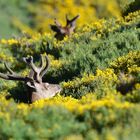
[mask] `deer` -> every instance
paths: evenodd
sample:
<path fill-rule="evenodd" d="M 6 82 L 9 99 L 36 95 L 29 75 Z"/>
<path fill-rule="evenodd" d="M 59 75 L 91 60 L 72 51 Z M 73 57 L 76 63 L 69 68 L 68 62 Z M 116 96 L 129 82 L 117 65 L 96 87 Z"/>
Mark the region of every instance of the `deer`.
<path fill-rule="evenodd" d="M 58 84 L 52 84 L 45 82 L 42 81 L 43 76 L 45 75 L 49 67 L 50 63 L 47 55 L 41 55 L 41 61 L 40 66 L 36 67 L 33 61 L 33 57 L 31 56 L 27 57 L 23 57 L 23 61 L 29 66 L 31 70 L 30 71 L 27 76 L 21 76 L 13 71 L 8 65 L 7 63 L 4 63 L 6 69 L 8 73 L 7 74 L 3 73 L 0 72 L 0 78 L 7 80 L 23 81 L 27 87 L 28 91 L 27 96 L 28 94 L 28 103 L 32 103 L 39 100 L 43 99 L 50 98 L 54 97 L 57 93 L 60 93 L 61 89 L 60 85 Z"/>
<path fill-rule="evenodd" d="M 55 38 L 58 40 L 63 40 L 65 36 L 70 36 L 74 31 L 76 27 L 76 21 L 79 17 L 80 16 L 78 13 L 78 15 L 71 19 L 68 19 L 68 17 L 66 14 L 66 25 L 64 26 L 61 25 L 55 17 L 54 22 L 55 25 L 50 25 L 52 31 L 53 30 L 55 33 L 56 31 Z"/>

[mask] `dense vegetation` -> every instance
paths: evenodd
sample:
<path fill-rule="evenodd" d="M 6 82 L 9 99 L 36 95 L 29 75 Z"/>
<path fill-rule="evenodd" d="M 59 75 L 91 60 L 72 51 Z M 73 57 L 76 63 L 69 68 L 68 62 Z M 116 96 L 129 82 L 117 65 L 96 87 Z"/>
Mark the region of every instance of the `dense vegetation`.
<path fill-rule="evenodd" d="M 56 83 L 61 85 L 62 89 L 61 93 L 54 98 L 37 101 L 29 105 L 24 103 L 25 101 L 24 97 L 27 91 L 27 87 L 21 82 L 0 80 L 0 139 L 16 139 L 20 140 L 25 139 L 50 139 L 81 140 L 85 139 L 90 140 L 95 139 L 116 140 L 139 140 L 140 135 L 139 131 L 140 127 L 139 119 L 140 115 L 140 14 L 138 1 L 130 0 L 97 0 L 86 2 L 83 0 L 67 0 L 63 1 L 51 0 L 41 0 L 18 2 L 18 0 L 11 0 L 9 5 L 15 9 L 14 17 L 18 13 L 18 5 L 22 7 L 20 18 L 18 19 L 9 20 L 9 14 L 3 11 L 8 21 L 1 19 L 5 28 L 3 35 L 1 31 L 0 50 L 0 72 L 7 73 L 2 62 L 7 62 L 14 71 L 22 75 L 26 75 L 28 70 L 21 58 L 31 54 L 35 59 L 35 63 L 39 64 L 40 54 L 46 53 L 50 60 L 50 68 L 43 80 L 52 83 Z M 80 12 L 80 18 L 78 19 L 76 32 L 69 37 L 66 36 L 63 41 L 59 41 L 54 38 L 54 34 L 49 28 L 49 24 L 52 24 L 54 16 L 63 21 L 66 13 L 73 17 Z M 9 37 L 13 32 L 15 36 L 5 40 L 4 36 Z M 0 4 L 5 5 L 5 9 L 9 7 L 4 0 Z M 47 10 L 51 11 L 48 14 Z"/>

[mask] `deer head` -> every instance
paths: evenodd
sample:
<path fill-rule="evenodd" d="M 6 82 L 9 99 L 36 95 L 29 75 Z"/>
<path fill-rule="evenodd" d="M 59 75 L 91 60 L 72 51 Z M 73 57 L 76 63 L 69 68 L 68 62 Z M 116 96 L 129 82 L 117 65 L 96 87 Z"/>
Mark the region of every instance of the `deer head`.
<path fill-rule="evenodd" d="M 59 40 L 63 40 L 63 39 L 66 35 L 70 36 L 74 31 L 76 26 L 76 20 L 78 19 L 80 15 L 75 16 L 75 17 L 70 20 L 69 21 L 67 14 L 66 16 L 66 25 L 64 27 L 55 19 L 54 21 L 55 25 L 51 25 L 51 29 L 55 32 L 56 32 L 55 37 Z"/>
<path fill-rule="evenodd" d="M 20 76 L 11 70 L 9 66 L 5 63 L 4 62 L 5 67 L 9 73 L 7 74 L 0 73 L 0 78 L 2 78 L 6 80 L 11 80 L 24 81 L 27 86 L 29 90 L 28 97 L 28 102 L 34 102 L 34 101 L 46 98 L 50 98 L 54 96 L 62 90 L 58 84 L 54 84 L 44 83 L 42 80 L 42 78 L 46 73 L 49 67 L 49 60 L 47 56 L 45 56 L 41 55 L 41 62 L 40 67 L 36 67 L 33 62 L 33 58 L 32 56 L 23 58 L 24 61 L 31 69 L 28 75 L 26 76 Z M 44 60 L 45 57 L 45 62 Z"/>

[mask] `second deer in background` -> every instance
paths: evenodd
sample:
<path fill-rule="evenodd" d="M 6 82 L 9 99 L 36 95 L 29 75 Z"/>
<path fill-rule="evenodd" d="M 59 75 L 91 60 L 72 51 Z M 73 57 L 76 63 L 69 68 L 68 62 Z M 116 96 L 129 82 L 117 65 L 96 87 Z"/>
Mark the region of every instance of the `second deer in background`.
<path fill-rule="evenodd" d="M 76 25 L 76 21 L 79 17 L 80 15 L 75 16 L 75 17 L 70 20 L 70 18 L 69 20 L 67 14 L 66 17 L 66 24 L 67 25 L 63 26 L 55 19 L 54 21 L 55 25 L 51 25 L 51 29 L 55 32 L 56 32 L 55 37 L 59 40 L 63 40 L 66 35 L 69 36 L 74 32 Z"/>

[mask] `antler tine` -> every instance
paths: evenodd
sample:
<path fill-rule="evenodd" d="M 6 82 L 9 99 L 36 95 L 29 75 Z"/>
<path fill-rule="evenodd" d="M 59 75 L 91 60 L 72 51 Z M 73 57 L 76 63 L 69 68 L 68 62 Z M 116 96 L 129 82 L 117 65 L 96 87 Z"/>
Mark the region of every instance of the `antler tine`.
<path fill-rule="evenodd" d="M 40 75 L 41 71 L 43 71 L 44 70 L 43 65 L 44 61 L 43 63 L 43 59 L 41 56 L 41 68 L 36 67 L 33 62 L 33 57 L 31 56 L 29 57 L 23 58 L 23 59 L 27 65 L 28 64 L 31 68 L 32 69 L 29 76 L 29 77 L 34 79 L 36 81 L 40 83 L 41 81 L 42 83 L 42 77 Z"/>
<path fill-rule="evenodd" d="M 40 72 L 39 73 L 43 70 L 44 67 L 43 55 L 41 55 L 41 63 L 40 63 L 40 68 L 37 69 L 40 69 Z M 35 73 L 33 69 L 30 71 L 29 76 L 30 78 L 33 78 L 34 74 Z M 26 60 L 23 60 L 26 61 Z M 25 58 L 24 58 L 25 59 Z"/>
<path fill-rule="evenodd" d="M 66 20 L 68 20 L 68 15 L 66 13 Z"/>
<path fill-rule="evenodd" d="M 40 68 L 40 73 L 43 69 L 44 65 L 43 55 L 41 55 L 41 59 Z"/>
<path fill-rule="evenodd" d="M 7 80 L 12 80 L 23 81 L 27 81 L 25 82 L 29 81 L 32 81 L 32 79 L 28 77 L 24 77 L 16 75 L 11 75 L 0 73 L 0 78 Z"/>
<path fill-rule="evenodd" d="M 0 74 L 0 78 L 7 80 L 10 80 L 8 76 L 8 75 L 1 73 Z"/>
<path fill-rule="evenodd" d="M 74 17 L 71 21 L 72 22 L 76 20 L 80 17 L 79 13 L 78 15 Z"/>
<path fill-rule="evenodd" d="M 70 26 L 75 26 L 75 21 L 80 17 L 79 13 L 78 15 L 73 18 L 74 19 L 69 20 L 69 23 L 68 24 L 72 25 Z"/>
<path fill-rule="evenodd" d="M 4 62 L 4 65 L 7 70 L 8 70 L 10 74 L 14 74 L 13 70 L 7 65 L 8 64 Z"/>
<path fill-rule="evenodd" d="M 47 55 L 46 54 L 45 59 L 46 61 L 44 69 L 41 71 L 40 76 L 43 77 L 46 73 L 50 65 L 50 62 Z"/>
<path fill-rule="evenodd" d="M 58 28 L 61 28 L 61 25 L 55 17 L 54 22 Z"/>
<path fill-rule="evenodd" d="M 66 16 L 66 27 L 69 23 L 69 21 L 67 13 Z"/>
<path fill-rule="evenodd" d="M 7 70 L 8 70 L 10 74 L 6 74 L 0 73 L 0 78 L 7 80 L 12 80 L 25 81 L 31 81 L 32 79 L 26 76 L 27 77 L 23 77 L 16 74 L 12 71 L 6 63 L 4 63 L 5 66 Z"/>
<path fill-rule="evenodd" d="M 27 57 L 23 58 L 24 62 L 29 65 L 34 72 L 34 73 L 38 73 L 38 69 L 37 68 L 34 64 L 33 61 L 33 57 L 31 56 L 29 57 Z"/>

